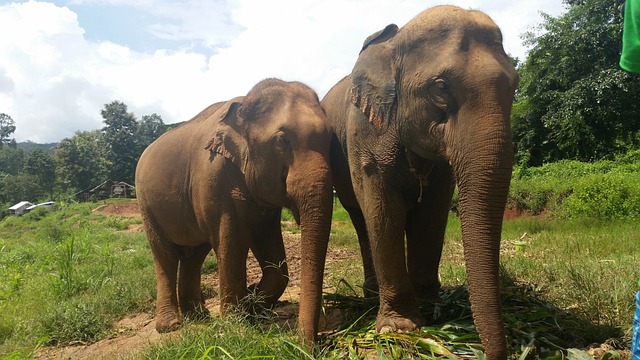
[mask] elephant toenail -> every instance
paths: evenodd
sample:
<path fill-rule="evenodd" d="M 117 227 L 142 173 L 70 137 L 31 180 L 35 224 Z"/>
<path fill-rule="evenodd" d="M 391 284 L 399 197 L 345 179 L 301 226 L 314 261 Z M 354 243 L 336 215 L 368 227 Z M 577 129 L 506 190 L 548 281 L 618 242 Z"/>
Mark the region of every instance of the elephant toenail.
<path fill-rule="evenodd" d="M 384 334 L 394 332 L 394 331 L 393 327 L 389 326 L 390 325 L 386 325 L 382 327 L 381 328 L 379 332 L 380 334 Z"/>

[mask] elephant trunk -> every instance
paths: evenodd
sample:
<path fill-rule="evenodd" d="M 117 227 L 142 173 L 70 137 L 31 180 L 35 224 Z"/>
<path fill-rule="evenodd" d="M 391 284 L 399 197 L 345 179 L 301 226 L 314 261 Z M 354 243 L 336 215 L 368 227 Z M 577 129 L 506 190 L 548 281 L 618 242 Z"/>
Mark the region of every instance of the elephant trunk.
<path fill-rule="evenodd" d="M 295 169 L 295 176 L 291 176 L 287 181 L 287 189 L 296 189 L 296 193 L 292 194 L 294 203 L 298 211 L 301 230 L 301 288 L 298 327 L 300 342 L 305 344 L 308 349 L 312 349 L 318 329 L 318 324 L 321 308 L 323 276 L 327 249 L 330 232 L 333 203 L 332 199 L 333 191 L 332 178 L 327 156 L 322 157 L 321 161 L 306 159 L 300 169 Z"/>
<path fill-rule="evenodd" d="M 482 121 L 483 124 L 493 124 L 480 130 L 469 138 L 462 140 L 471 146 L 465 146 L 468 152 L 458 154 L 459 161 L 453 163 L 459 190 L 459 203 L 462 235 L 467 273 L 467 280 L 473 317 L 488 359 L 507 359 L 506 343 L 500 295 L 499 259 L 502 223 L 512 171 L 512 142 L 508 116 L 498 115 Z"/>

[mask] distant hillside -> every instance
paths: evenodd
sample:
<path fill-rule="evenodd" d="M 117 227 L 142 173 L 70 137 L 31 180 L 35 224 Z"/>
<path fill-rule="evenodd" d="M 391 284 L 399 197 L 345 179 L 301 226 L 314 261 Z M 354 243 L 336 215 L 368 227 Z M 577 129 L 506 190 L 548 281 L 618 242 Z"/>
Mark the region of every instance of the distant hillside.
<path fill-rule="evenodd" d="M 36 143 L 26 140 L 28 141 L 17 143 L 17 148 L 21 149 L 26 153 L 27 153 L 35 149 L 41 149 L 52 155 L 54 154 L 53 148 L 59 143 L 43 143 L 45 144 Z"/>

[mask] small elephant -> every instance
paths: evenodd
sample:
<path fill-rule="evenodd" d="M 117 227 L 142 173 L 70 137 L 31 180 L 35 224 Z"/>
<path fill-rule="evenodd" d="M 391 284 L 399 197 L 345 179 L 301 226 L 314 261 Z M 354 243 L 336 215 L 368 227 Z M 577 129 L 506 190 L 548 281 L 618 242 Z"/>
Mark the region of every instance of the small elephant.
<path fill-rule="evenodd" d="M 378 331 L 413 331 L 426 322 L 417 305 L 417 299 L 438 301 L 440 286 L 438 271 L 448 213 L 455 184 L 459 189 L 459 204 L 468 284 L 474 319 L 488 359 L 505 359 L 507 355 L 505 334 L 500 299 L 499 256 L 502 221 L 512 170 L 512 137 L 510 127 L 510 112 L 518 78 L 515 68 L 503 49 L 501 31 L 486 14 L 450 6 L 438 6 L 422 12 L 402 28 L 390 25 L 366 39 L 351 74 L 340 81 L 328 92 L 321 103 L 334 128 L 331 157 L 334 185 L 341 202 L 350 214 L 359 238 L 365 271 L 365 293 L 379 290 L 380 304 L 376 326 Z"/>
<path fill-rule="evenodd" d="M 332 178 L 329 162 L 330 143 L 332 131 L 315 92 L 302 83 L 268 79 L 259 83 L 245 96 L 211 105 L 191 120 L 161 136 L 144 151 L 136 168 L 136 188 L 138 201 L 154 260 L 157 285 L 156 329 L 160 332 L 172 331 L 180 327 L 183 317 L 206 313 L 200 287 L 202 263 L 212 247 L 217 256 L 222 314 L 249 293 L 246 283 L 246 260 L 250 249 L 260 264 L 263 274 L 258 284 L 252 287 L 268 306 L 274 304 L 284 291 L 288 281 L 288 274 L 280 222 L 282 207 L 288 207 L 301 227 L 301 290 L 299 323 L 301 331 L 314 341 L 320 310 L 323 272 L 332 215 Z"/>

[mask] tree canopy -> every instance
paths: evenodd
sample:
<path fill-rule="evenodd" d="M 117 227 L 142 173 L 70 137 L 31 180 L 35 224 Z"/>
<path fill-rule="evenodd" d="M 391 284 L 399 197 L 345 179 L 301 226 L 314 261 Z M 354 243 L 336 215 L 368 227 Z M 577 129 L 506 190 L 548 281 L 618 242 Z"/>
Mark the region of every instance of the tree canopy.
<path fill-rule="evenodd" d="M 512 121 L 517 162 L 526 165 L 538 165 L 563 159 L 590 161 L 609 158 L 637 147 L 640 143 L 640 102 L 636 100 L 640 92 L 640 77 L 621 70 L 618 66 L 621 46 L 622 15 L 619 9 L 623 0 L 575 0 L 566 2 L 569 6 L 567 13 L 557 18 L 543 14 L 544 20 L 539 29 L 543 33 L 530 32 L 525 35 L 525 42 L 532 47 L 523 65 L 518 69 L 521 77 L 520 85 L 513 108 Z"/>
<path fill-rule="evenodd" d="M 136 137 L 138 127 L 138 123 L 133 113 L 128 113 L 127 107 L 124 103 L 117 101 L 105 105 L 105 107 L 101 112 L 105 125 L 102 130 L 102 141 L 105 146 L 105 158 L 108 164 L 109 170 L 109 177 L 117 181 L 133 182 L 135 169 L 140 152 L 140 143 Z"/>
<path fill-rule="evenodd" d="M 164 124 L 161 116 L 155 113 L 150 115 L 146 115 L 142 116 L 141 120 L 138 125 L 137 132 L 136 136 L 138 140 L 142 151 L 150 144 L 154 141 L 167 130 L 167 126 Z"/>
<path fill-rule="evenodd" d="M 63 188 L 75 191 L 81 190 L 104 181 L 107 175 L 107 165 L 104 157 L 100 139 L 101 134 L 99 130 L 90 132 L 77 132 L 75 136 L 63 139 L 56 147 L 55 153 L 58 181 Z"/>
<path fill-rule="evenodd" d="M 14 120 L 8 115 L 4 113 L 0 113 L 0 150 L 5 145 L 9 143 L 13 140 L 10 136 L 14 133 L 16 128 Z"/>
<path fill-rule="evenodd" d="M 35 149 L 26 155 L 22 171 L 26 175 L 30 176 L 30 181 L 35 183 L 37 188 L 40 191 L 31 198 L 38 199 L 48 195 L 49 197 L 53 194 L 56 177 L 55 171 L 56 169 L 56 165 L 52 156 L 42 149 Z"/>

